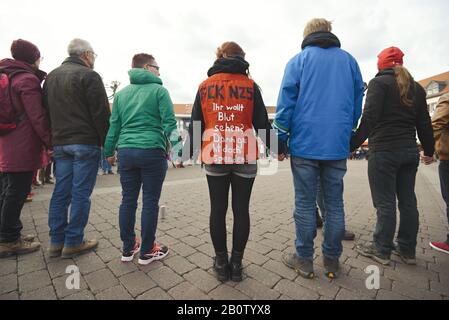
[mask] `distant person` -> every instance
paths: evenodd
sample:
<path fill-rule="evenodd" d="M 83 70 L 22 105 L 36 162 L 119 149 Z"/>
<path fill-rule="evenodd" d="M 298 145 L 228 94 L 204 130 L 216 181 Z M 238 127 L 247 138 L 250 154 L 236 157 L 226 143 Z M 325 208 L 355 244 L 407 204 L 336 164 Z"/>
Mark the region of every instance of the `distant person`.
<path fill-rule="evenodd" d="M 34 171 L 40 167 L 42 147 L 51 153 L 51 134 L 46 113 L 42 105 L 42 92 L 41 85 L 46 73 L 40 70 L 41 55 L 37 46 L 26 40 L 19 39 L 14 41 L 11 46 L 11 52 L 13 59 L 4 59 L 0 61 L 0 215 L 0 257 L 5 257 L 17 254 L 26 254 L 40 249 L 40 243 L 34 240 L 34 236 L 22 236 L 21 231 L 23 227 L 20 217 L 22 209 L 27 198 L 30 193 Z"/>
<path fill-rule="evenodd" d="M 130 84 L 115 95 L 109 129 L 104 150 L 104 154 L 113 165 L 115 161 L 115 149 L 118 148 L 118 156 L 120 160 L 120 180 L 122 188 L 122 200 L 119 211 L 120 236 L 123 243 L 122 262 L 130 262 L 140 252 L 138 263 L 142 265 L 146 265 L 154 261 L 163 259 L 170 252 L 168 247 L 156 241 L 156 234 L 158 219 L 160 195 L 168 166 L 167 161 L 169 150 L 179 142 L 179 136 L 171 98 L 160 77 L 159 66 L 155 58 L 149 54 L 141 53 L 134 56 L 132 62 L 132 69 L 128 72 L 130 79 Z M 141 241 L 136 237 L 135 229 L 136 210 L 141 188 L 143 192 L 143 202 L 141 218 Z"/>
<path fill-rule="evenodd" d="M 446 205 L 446 212 L 449 224 L 449 93 L 445 93 L 439 100 L 434 114 L 432 118 L 432 123 L 434 134 L 436 151 L 440 160 L 439 169 L 439 173 L 441 192 Z M 447 234 L 447 240 L 444 242 L 430 242 L 430 246 L 434 249 L 449 254 L 449 234 Z"/>
<path fill-rule="evenodd" d="M 264 129 L 267 137 L 261 136 L 270 149 L 270 134 L 271 126 L 259 87 L 249 76 L 249 64 L 245 59 L 246 54 L 236 42 L 225 42 L 216 50 L 216 59 L 212 67 L 207 71 L 208 78 L 200 84 L 193 106 L 189 131 L 190 135 L 191 158 L 197 153 L 193 146 L 201 147 L 201 160 L 205 167 L 209 190 L 211 210 L 210 217 L 210 231 L 215 253 L 213 268 L 219 281 L 225 281 L 229 279 L 233 281 L 242 281 L 242 261 L 250 231 L 250 223 L 249 206 L 252 189 L 257 173 L 257 139 L 252 130 Z M 228 198 L 230 187 L 232 190 L 233 232 L 231 256 L 229 261 L 227 242 L 226 215 L 228 208 Z M 194 130 L 195 124 L 200 124 L 202 141 L 196 144 Z"/>
<path fill-rule="evenodd" d="M 343 197 L 343 179 L 347 169 L 347 159 L 349 155 L 349 145 L 352 129 L 357 125 L 361 112 L 363 93 L 363 80 L 356 60 L 347 52 L 341 49 L 339 40 L 332 32 L 331 22 L 324 19 L 313 19 L 305 26 L 301 52 L 295 56 L 287 63 L 279 94 L 274 125 L 278 130 L 281 139 L 285 141 L 289 140 L 289 148 L 291 155 L 291 166 L 294 180 L 295 196 L 294 218 L 296 230 L 295 252 L 284 254 L 283 263 L 307 279 L 315 276 L 313 267 L 314 241 L 317 229 L 316 212 L 318 177 L 320 177 L 325 206 L 324 239 L 322 246 L 325 275 L 331 278 L 337 277 L 339 270 L 339 259 L 343 251 L 342 242 L 345 232 L 345 223 Z"/>
<path fill-rule="evenodd" d="M 358 244 L 356 250 L 361 254 L 385 265 L 390 264 L 390 256 L 393 250 L 398 253 L 403 262 L 407 264 L 416 264 L 415 256 L 419 223 L 419 216 L 415 191 L 415 181 L 420 158 L 416 140 L 416 132 L 424 150 L 422 158 L 425 164 L 433 163 L 434 143 L 432 126 L 427 107 L 425 90 L 415 81 L 409 72 L 403 65 L 403 53 L 398 47 L 390 47 L 381 51 L 378 57 L 378 67 L 379 73 L 369 83 L 365 105 L 360 125 L 351 141 L 351 151 L 357 148 L 369 137 L 368 177 L 374 207 L 376 208 L 377 220 L 372 243 L 368 244 Z M 398 203 L 400 214 L 399 230 L 397 236 L 397 247 L 393 245 L 396 227 L 396 198 Z"/>
<path fill-rule="evenodd" d="M 50 114 L 54 150 L 55 172 L 56 183 L 50 203 L 49 213 L 50 243 L 49 253 L 50 257 L 56 257 L 69 258 L 89 251 L 98 245 L 98 239 L 84 239 L 84 229 L 88 222 L 91 202 L 90 198 L 95 185 L 101 154 L 101 147 L 104 143 L 109 124 L 110 110 L 105 88 L 99 74 L 93 70 L 95 61 L 97 56 L 89 42 L 81 39 L 73 39 L 68 46 L 68 52 L 69 56 L 61 65 L 49 74 L 44 84 L 44 102 Z M 70 215 L 68 211 L 70 205 Z"/>

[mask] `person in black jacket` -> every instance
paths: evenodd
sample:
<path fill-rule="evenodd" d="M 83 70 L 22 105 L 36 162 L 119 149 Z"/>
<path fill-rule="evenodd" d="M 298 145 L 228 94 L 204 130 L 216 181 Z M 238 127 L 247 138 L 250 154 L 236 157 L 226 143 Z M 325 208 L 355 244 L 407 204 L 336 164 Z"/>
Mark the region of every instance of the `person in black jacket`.
<path fill-rule="evenodd" d="M 424 150 L 421 158 L 425 164 L 429 164 L 433 161 L 434 147 L 433 131 L 429 114 L 427 110 L 426 95 L 424 90 L 418 83 L 414 81 L 407 69 L 403 67 L 403 53 L 399 48 L 391 47 L 382 51 L 378 56 L 378 65 L 379 73 L 369 83 L 365 106 L 360 125 L 351 141 L 351 151 L 355 150 L 369 137 L 368 175 L 373 204 L 377 211 L 377 223 L 373 238 L 373 243 L 369 245 L 357 244 L 356 251 L 384 265 L 389 265 L 391 251 L 396 252 L 406 264 L 416 264 L 415 254 L 419 224 L 419 216 L 416 197 L 414 190 L 416 175 L 420 157 L 416 141 L 416 132 Z M 397 247 L 393 243 L 396 227 L 396 197 L 400 213 L 400 223 L 397 238 Z"/>
<path fill-rule="evenodd" d="M 69 258 L 92 249 L 99 245 L 96 239 L 84 240 L 84 229 L 88 221 L 90 206 L 90 197 L 95 184 L 101 155 L 101 147 L 104 143 L 109 126 L 110 110 L 106 92 L 100 75 L 93 70 L 96 56 L 91 46 L 87 41 L 80 39 L 73 39 L 68 46 L 69 57 L 56 69 L 49 74 L 44 84 L 44 104 L 49 111 L 54 149 L 55 171 L 56 183 L 50 204 L 49 213 L 49 222 L 51 241 L 49 251 L 50 257 L 58 257 Z M 70 220 L 68 220 L 68 208 L 71 204 Z"/>
<path fill-rule="evenodd" d="M 208 78 L 199 87 L 193 107 L 189 132 L 189 142 L 184 145 L 190 147 L 190 158 L 201 148 L 201 160 L 205 167 L 209 189 L 211 206 L 210 225 L 211 236 L 216 255 L 214 262 L 214 269 L 220 282 L 227 280 L 242 281 L 242 260 L 250 230 L 249 203 L 253 185 L 257 172 L 257 144 L 253 129 L 261 133 L 259 136 L 273 153 L 274 142 L 270 141 L 271 127 L 259 87 L 248 75 L 249 64 L 245 59 L 245 54 L 241 47 L 234 42 L 225 42 L 217 49 L 216 60 L 208 72 Z M 228 205 L 228 197 L 230 186 L 232 190 L 232 207 L 234 216 L 232 250 L 231 258 L 229 262 L 226 235 L 226 216 Z M 279 159 L 283 160 L 286 147 L 279 147 Z M 194 141 L 197 135 L 202 137 L 201 141 Z M 200 130 L 194 130 L 195 125 L 201 125 Z M 278 141 L 273 131 L 274 140 Z M 257 130 L 265 130 L 265 134 Z"/>

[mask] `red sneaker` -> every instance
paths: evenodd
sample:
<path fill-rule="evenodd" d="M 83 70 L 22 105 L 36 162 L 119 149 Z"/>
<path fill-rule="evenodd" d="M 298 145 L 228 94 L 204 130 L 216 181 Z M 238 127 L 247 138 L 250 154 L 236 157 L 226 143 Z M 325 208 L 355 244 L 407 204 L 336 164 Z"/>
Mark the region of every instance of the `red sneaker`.
<path fill-rule="evenodd" d="M 167 256 L 169 252 L 169 250 L 167 246 L 161 244 L 155 243 L 150 253 L 145 253 L 139 258 L 138 263 L 141 265 L 146 265 L 156 260 L 160 260 Z"/>
<path fill-rule="evenodd" d="M 444 253 L 449 254 L 449 244 L 445 242 L 430 242 L 429 244 L 432 248 L 436 250 Z"/>

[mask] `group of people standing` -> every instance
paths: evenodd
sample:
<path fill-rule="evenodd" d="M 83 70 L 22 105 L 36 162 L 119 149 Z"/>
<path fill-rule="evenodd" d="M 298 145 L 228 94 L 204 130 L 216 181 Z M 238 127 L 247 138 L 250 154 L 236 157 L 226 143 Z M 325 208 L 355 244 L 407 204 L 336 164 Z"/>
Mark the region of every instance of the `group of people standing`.
<path fill-rule="evenodd" d="M 343 183 L 348 155 L 369 138 L 368 177 L 377 218 L 372 244 L 357 244 L 357 252 L 387 265 L 394 250 L 406 264 L 414 264 L 419 218 L 414 190 L 416 174 L 420 160 L 426 164 L 432 163 L 436 144 L 440 160 L 440 174 L 443 197 L 448 205 L 449 175 L 449 111 L 448 98 L 443 99 L 437 110 L 433 129 L 427 108 L 425 92 L 403 65 L 403 52 L 397 47 L 386 48 L 378 56 L 378 74 L 369 84 L 362 117 L 364 85 L 357 61 L 341 47 L 340 41 L 332 32 L 331 23 L 324 19 L 313 19 L 305 27 L 301 51 L 287 63 L 279 94 L 275 120 L 270 124 L 260 88 L 251 77 L 245 51 L 236 42 L 225 42 L 216 50 L 216 58 L 205 79 L 199 86 L 193 106 L 188 137 L 183 146 L 178 132 L 171 98 L 160 77 L 160 68 L 154 56 L 145 53 L 137 54 L 132 59 L 129 85 L 115 95 L 111 115 L 107 97 L 101 78 L 93 69 L 97 55 L 87 41 L 75 38 L 68 46 L 69 58 L 47 76 L 39 69 L 40 53 L 36 46 L 25 40 L 14 41 L 11 50 L 13 58 L 0 61 L 0 73 L 8 74 L 17 128 L 0 137 L 1 194 L 0 257 L 39 250 L 40 244 L 31 236 L 21 236 L 20 212 L 31 185 L 32 172 L 37 168 L 42 147 L 54 158 L 56 183 L 49 209 L 50 257 L 70 258 L 98 246 L 98 240 L 84 238 L 84 229 L 88 221 L 91 197 L 102 155 L 112 166 L 119 157 L 122 199 L 119 211 L 120 236 L 123 243 L 122 262 L 130 262 L 138 254 L 138 263 L 144 265 L 166 257 L 170 249 L 156 240 L 160 196 L 171 151 L 180 150 L 178 155 L 184 162 L 199 154 L 206 171 L 210 200 L 210 232 L 215 254 L 213 266 L 219 280 L 242 281 L 242 261 L 250 230 L 250 198 L 257 173 L 258 137 L 280 162 L 290 157 L 295 195 L 294 219 L 296 232 L 295 251 L 284 255 L 283 262 L 306 278 L 314 278 L 314 242 L 320 218 L 317 214 L 317 203 L 321 210 L 324 236 L 322 247 L 325 274 L 330 278 L 338 277 L 343 238 L 355 238 L 346 230 L 343 197 Z M 232 249 L 227 248 L 226 216 L 230 189 L 233 215 Z M 136 212 L 140 189 L 144 190 L 140 239 L 135 232 Z M 449 234 L 447 241 L 430 244 L 436 249 L 449 253 Z M 395 244 L 396 199 L 399 205 L 400 225 Z M 421 156 L 416 143 L 416 131 L 423 149 Z M 39 84 L 46 77 L 43 90 Z"/>

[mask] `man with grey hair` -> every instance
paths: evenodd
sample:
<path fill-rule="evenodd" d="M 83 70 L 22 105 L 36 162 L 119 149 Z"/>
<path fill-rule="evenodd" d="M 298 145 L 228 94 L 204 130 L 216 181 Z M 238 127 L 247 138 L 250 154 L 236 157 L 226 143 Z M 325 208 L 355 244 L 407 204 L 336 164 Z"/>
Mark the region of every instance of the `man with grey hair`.
<path fill-rule="evenodd" d="M 93 71 L 96 55 L 91 45 L 87 41 L 80 39 L 73 39 L 68 46 L 68 56 L 62 64 L 48 75 L 44 85 L 44 104 L 48 110 L 50 115 L 54 152 L 56 183 L 50 204 L 49 213 L 50 242 L 49 253 L 50 257 L 70 258 L 76 255 L 89 251 L 98 245 L 98 241 L 94 239 L 88 240 L 84 239 L 84 229 L 88 221 L 90 206 L 90 199 L 96 180 L 101 153 L 101 148 L 104 144 L 109 125 L 110 110 L 106 92 L 101 77 L 97 72 Z M 67 215 L 70 204 L 70 216 Z"/>
<path fill-rule="evenodd" d="M 345 226 L 343 196 L 343 178 L 346 172 L 346 160 L 349 155 L 351 132 L 357 125 L 361 112 L 364 85 L 358 64 L 350 54 L 340 48 L 340 41 L 332 32 L 331 22 L 324 19 L 313 19 L 305 26 L 301 52 L 289 61 L 286 67 L 278 99 L 274 127 L 278 129 L 279 137 L 283 142 L 289 140 L 289 145 L 295 192 L 295 203 L 294 218 L 296 226 L 295 252 L 284 255 L 283 262 L 289 267 L 293 268 L 303 277 L 314 278 L 313 259 L 317 225 L 315 210 L 319 182 L 325 206 L 324 237 L 322 246 L 324 273 L 330 278 L 335 278 L 339 270 L 339 259 L 342 253 L 342 240 L 345 234 Z"/>

